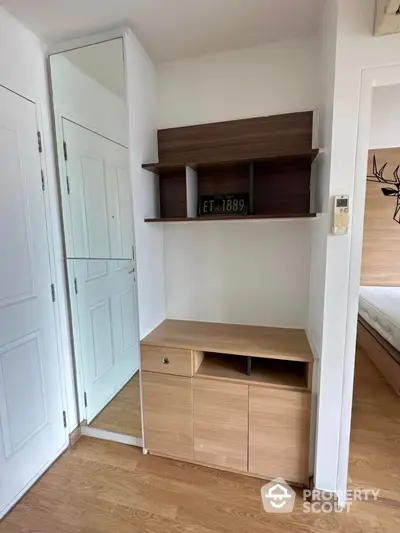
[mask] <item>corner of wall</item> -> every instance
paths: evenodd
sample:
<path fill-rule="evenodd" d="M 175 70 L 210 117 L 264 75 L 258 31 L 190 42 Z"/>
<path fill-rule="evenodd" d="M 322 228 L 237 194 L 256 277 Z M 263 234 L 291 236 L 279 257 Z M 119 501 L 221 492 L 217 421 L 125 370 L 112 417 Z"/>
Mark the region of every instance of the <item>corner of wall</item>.
<path fill-rule="evenodd" d="M 156 85 L 155 68 L 150 58 L 132 31 L 128 30 L 125 36 L 125 54 L 127 78 L 127 95 L 129 119 L 130 153 L 130 159 L 132 183 L 137 272 L 140 339 L 145 336 L 165 319 L 166 315 L 164 270 L 163 247 L 163 228 L 156 224 L 145 224 L 144 218 L 154 216 L 155 204 L 154 199 L 157 194 L 158 181 L 157 177 L 142 169 L 142 164 L 158 158 L 155 111 Z"/>

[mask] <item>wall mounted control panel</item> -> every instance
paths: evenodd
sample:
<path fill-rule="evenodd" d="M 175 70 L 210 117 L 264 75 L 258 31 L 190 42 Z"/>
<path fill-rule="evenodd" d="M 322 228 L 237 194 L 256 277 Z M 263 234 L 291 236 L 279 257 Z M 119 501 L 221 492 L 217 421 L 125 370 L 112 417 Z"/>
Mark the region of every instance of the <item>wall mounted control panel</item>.
<path fill-rule="evenodd" d="M 333 235 L 344 235 L 348 234 L 349 226 L 349 196 L 334 196 L 334 207 L 333 226 L 332 231 Z"/>

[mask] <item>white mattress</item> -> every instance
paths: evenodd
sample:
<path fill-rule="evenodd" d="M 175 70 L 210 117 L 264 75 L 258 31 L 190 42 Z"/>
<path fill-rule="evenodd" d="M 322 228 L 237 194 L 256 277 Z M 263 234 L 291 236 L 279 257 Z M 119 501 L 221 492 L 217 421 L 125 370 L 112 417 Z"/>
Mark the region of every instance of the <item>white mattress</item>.
<path fill-rule="evenodd" d="M 400 287 L 360 287 L 360 292 L 359 313 L 361 317 L 395 348 L 400 352 Z"/>

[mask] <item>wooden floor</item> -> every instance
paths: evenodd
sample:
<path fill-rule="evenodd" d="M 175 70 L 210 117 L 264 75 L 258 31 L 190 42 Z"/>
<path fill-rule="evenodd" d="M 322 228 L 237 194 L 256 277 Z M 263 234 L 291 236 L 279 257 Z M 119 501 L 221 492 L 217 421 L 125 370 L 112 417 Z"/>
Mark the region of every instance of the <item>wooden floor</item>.
<path fill-rule="evenodd" d="M 365 353 L 359 348 L 356 359 L 353 411 L 349 473 L 349 485 L 353 488 L 377 488 L 381 490 L 381 496 L 400 503 L 400 399 L 379 372 Z"/>
<path fill-rule="evenodd" d="M 137 373 L 90 424 L 90 427 L 96 428 L 135 437 L 142 437 L 141 418 L 140 392 L 139 381 L 139 373 Z"/>
<path fill-rule="evenodd" d="M 299 533 L 400 533 L 400 506 L 397 501 L 380 499 L 377 503 L 355 502 L 350 513 L 320 514 L 306 514 L 302 512 L 300 492 L 293 514 L 287 515 L 270 515 L 262 511 L 260 499 L 261 480 L 151 456 L 144 457 L 138 449 L 83 437 L 72 449 L 68 450 L 0 524 L 0 533 L 25 533 L 29 532 L 58 533 L 276 533 L 284 532 Z M 388 487 L 388 491 L 393 495 L 397 488 L 399 441 L 390 415 L 398 416 L 398 399 L 388 393 L 363 354 L 358 353 L 357 360 L 356 397 L 351 466 L 352 483 L 370 486 L 378 481 Z M 383 417 L 374 427 L 370 418 Z M 379 408 L 379 396 L 383 397 L 386 406 Z M 386 458 L 382 461 L 376 456 L 378 449 Z M 363 429 L 373 435 L 359 433 Z"/>

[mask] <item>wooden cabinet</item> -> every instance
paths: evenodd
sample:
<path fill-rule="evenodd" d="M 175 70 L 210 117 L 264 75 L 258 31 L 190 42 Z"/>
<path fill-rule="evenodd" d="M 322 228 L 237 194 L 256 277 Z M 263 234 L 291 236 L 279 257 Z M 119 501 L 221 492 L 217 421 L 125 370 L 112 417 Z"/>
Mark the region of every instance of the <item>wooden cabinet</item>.
<path fill-rule="evenodd" d="M 200 379 L 193 379 L 194 395 L 194 460 L 200 462 L 240 471 L 247 472 L 248 419 L 248 386 L 239 384 L 223 383 L 214 380 Z"/>
<path fill-rule="evenodd" d="M 286 480 L 303 484 L 308 481 L 309 432 L 310 428 L 310 403 L 311 395 L 309 391 L 298 391 L 271 389 L 255 386 L 249 386 L 249 472 L 269 478 L 281 477 Z"/>
<path fill-rule="evenodd" d="M 144 417 L 145 445 L 151 452 L 179 457 L 186 459 L 193 459 L 193 439 L 192 386 L 190 377 L 181 377 L 142 371 L 142 382 Z"/>
<path fill-rule="evenodd" d="M 247 473 L 266 479 L 281 477 L 290 482 L 308 484 L 308 476 L 311 382 L 313 359 L 304 331 L 295 330 L 167 320 L 142 341 L 141 352 L 145 447 L 152 453 L 233 471 Z M 251 357 L 251 365 L 247 364 L 246 355 Z"/>

